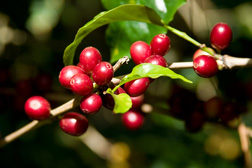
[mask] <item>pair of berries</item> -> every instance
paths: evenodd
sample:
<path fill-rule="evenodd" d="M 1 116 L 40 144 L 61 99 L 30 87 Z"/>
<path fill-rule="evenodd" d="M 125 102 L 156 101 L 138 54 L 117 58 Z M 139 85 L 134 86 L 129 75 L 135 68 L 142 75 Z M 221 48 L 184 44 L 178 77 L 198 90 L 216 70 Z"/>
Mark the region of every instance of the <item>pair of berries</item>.
<path fill-rule="evenodd" d="M 143 94 L 135 97 L 131 97 L 132 104 L 132 108 L 127 112 L 122 115 L 122 121 L 125 127 L 130 130 L 136 130 L 140 128 L 143 124 L 144 120 L 144 115 L 141 111 L 141 106 L 144 100 L 144 96 Z"/>
<path fill-rule="evenodd" d="M 194 53 L 193 60 L 193 66 L 194 70 L 199 76 L 207 78 L 212 77 L 216 75 L 219 69 L 215 58 L 208 53 L 203 51 L 199 49 Z M 219 51 L 222 50 L 226 49 L 229 45 L 232 39 L 232 33 L 231 29 L 227 24 L 223 23 L 218 23 L 212 28 L 210 36 L 210 40 L 212 47 Z"/>
<path fill-rule="evenodd" d="M 65 132 L 69 134 L 74 136 L 78 136 L 82 134 L 87 130 L 88 126 L 88 122 L 87 118 L 83 115 L 79 113 L 73 112 L 68 112 L 61 118 L 59 124 L 61 129 Z M 50 115 L 51 106 L 49 102 L 44 98 L 40 96 L 31 96 L 25 103 L 25 107 L 24 105 L 25 112 L 28 116 L 30 119 L 37 120 L 43 120 L 47 119 Z"/>

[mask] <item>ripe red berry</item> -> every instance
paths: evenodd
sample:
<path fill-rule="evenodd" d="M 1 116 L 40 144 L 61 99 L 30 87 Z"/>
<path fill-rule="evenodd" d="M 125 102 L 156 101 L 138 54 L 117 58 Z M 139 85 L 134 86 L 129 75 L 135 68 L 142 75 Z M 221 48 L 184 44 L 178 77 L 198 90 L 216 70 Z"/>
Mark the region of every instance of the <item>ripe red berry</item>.
<path fill-rule="evenodd" d="M 91 74 L 87 74 L 85 71 L 84 64 L 83 66 L 80 62 L 76 65 L 79 67 L 84 71 L 82 72 L 86 74 L 89 75 Z"/>
<path fill-rule="evenodd" d="M 129 95 L 133 97 L 138 96 L 144 93 L 147 89 L 150 83 L 150 79 L 148 78 L 141 78 L 125 83 L 124 85 L 124 89 Z"/>
<path fill-rule="evenodd" d="M 217 23 L 212 29 L 211 31 L 210 38 L 211 43 L 213 47 L 219 50 L 223 50 L 227 48 L 229 45 L 232 39 L 232 31 L 230 27 L 227 24 L 223 23 Z"/>
<path fill-rule="evenodd" d="M 93 93 L 89 95 L 83 97 L 80 103 L 80 108 L 84 113 L 93 114 L 97 112 L 98 112 L 102 105 L 102 100 L 100 96 L 97 94 Z"/>
<path fill-rule="evenodd" d="M 117 94 L 126 93 L 124 89 L 121 87 L 120 87 L 114 92 Z"/>
<path fill-rule="evenodd" d="M 216 60 L 211 56 L 206 55 L 202 55 L 193 60 L 193 67 L 194 71 L 200 76 L 203 77 L 208 78 L 212 77 L 216 75 L 218 71 L 218 66 Z"/>
<path fill-rule="evenodd" d="M 135 42 L 131 45 L 130 50 L 131 57 L 135 64 L 139 64 L 144 62 L 147 57 L 151 56 L 151 51 L 150 46 L 146 43 L 142 41 L 137 41 Z"/>
<path fill-rule="evenodd" d="M 144 100 L 144 94 L 141 94 L 141 95 L 134 97 L 130 97 L 132 102 L 132 106 L 131 109 L 139 109 L 141 106 Z"/>
<path fill-rule="evenodd" d="M 170 40 L 168 36 L 164 34 L 159 34 L 155 36 L 154 36 L 152 40 L 151 41 L 150 46 L 152 54 L 154 54 L 164 56 L 169 50 L 171 45 L 170 44 Z"/>
<path fill-rule="evenodd" d="M 25 112 L 30 119 L 37 120 L 42 120 L 46 119 L 50 116 L 50 112 L 51 108 L 50 103 L 44 98 L 40 96 L 33 96 L 26 100 L 24 107 Z"/>
<path fill-rule="evenodd" d="M 150 63 L 155 65 L 159 65 L 165 67 L 169 66 L 168 65 L 164 57 L 160 55 L 153 55 L 151 56 L 145 59 L 147 60 L 143 61 L 146 63 Z"/>
<path fill-rule="evenodd" d="M 75 136 L 79 136 L 86 132 L 87 129 L 89 124 L 87 119 L 84 115 L 74 112 L 68 112 L 61 118 L 59 123 L 60 127 L 65 133 Z"/>
<path fill-rule="evenodd" d="M 122 121 L 126 128 L 130 129 L 131 130 L 136 130 L 140 128 L 143 124 L 144 120 L 144 118 L 143 114 L 137 111 L 131 110 L 127 112 L 122 115 Z"/>
<path fill-rule="evenodd" d="M 84 72 L 80 67 L 72 65 L 68 65 L 70 66 L 65 66 L 60 72 L 59 77 L 59 81 L 62 86 L 69 89 L 71 88 L 70 81 L 72 77 L 78 73 L 84 73 Z"/>
<path fill-rule="evenodd" d="M 85 95 L 89 95 L 92 92 L 93 88 L 93 83 L 89 76 L 86 76 L 88 75 L 81 73 L 79 73 L 75 75 L 71 78 L 70 83 L 71 89 L 75 94 L 85 96 Z"/>
<path fill-rule="evenodd" d="M 90 75 L 91 74 L 93 69 L 98 63 L 102 61 L 102 57 L 99 51 L 99 50 L 94 47 L 88 47 L 84 48 L 79 57 L 79 62 L 83 68 L 85 72 L 86 73 Z"/>
<path fill-rule="evenodd" d="M 203 55 L 207 55 L 211 56 L 212 55 L 207 52 L 200 49 L 199 49 L 195 51 L 193 55 L 193 60 L 199 56 Z M 213 49 L 209 48 L 207 49 L 212 50 L 210 51 L 214 52 Z"/>
<path fill-rule="evenodd" d="M 94 68 L 92 73 L 92 77 L 95 83 L 99 85 L 105 85 L 109 83 L 113 77 L 113 73 L 114 74 L 112 65 L 108 62 L 104 62 L 106 61 L 102 62 L 101 62 L 97 64 Z"/>

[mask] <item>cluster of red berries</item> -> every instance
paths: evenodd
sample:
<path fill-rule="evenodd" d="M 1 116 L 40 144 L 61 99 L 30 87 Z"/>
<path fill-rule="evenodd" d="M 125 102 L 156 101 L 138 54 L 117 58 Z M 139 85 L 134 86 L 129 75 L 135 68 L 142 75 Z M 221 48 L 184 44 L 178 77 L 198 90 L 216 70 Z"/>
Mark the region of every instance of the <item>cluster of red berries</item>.
<path fill-rule="evenodd" d="M 159 34 L 155 36 L 152 38 L 150 45 L 143 41 L 137 41 L 132 44 L 130 48 L 130 52 L 132 60 L 133 60 L 136 65 L 143 63 L 149 63 L 162 66 L 167 68 L 167 63 L 164 57 L 163 56 L 169 51 L 170 47 L 170 40 L 168 36 L 164 34 Z M 143 114 L 141 111 L 140 107 L 143 101 L 143 96 L 144 92 L 148 89 L 149 85 L 152 81 L 152 79 L 145 77 L 147 78 L 142 78 L 131 81 L 124 84 L 124 89 L 126 93 L 130 95 L 133 104 L 131 110 L 130 110 L 122 115 L 123 122 L 127 128 L 132 129 L 137 129 L 142 125 L 144 118 Z"/>
<path fill-rule="evenodd" d="M 97 85 L 102 86 L 107 85 L 113 77 L 113 69 L 112 65 L 108 62 L 103 61 L 100 52 L 96 48 L 92 47 L 86 47 L 81 53 L 79 57 L 79 62 L 76 66 L 74 65 L 65 66 L 59 73 L 59 81 L 62 86 L 73 91 L 77 95 L 83 96 L 80 103 L 80 108 L 84 113 L 91 114 L 98 112 L 102 105 L 102 101 L 101 97 L 97 94 L 93 92 L 93 80 Z M 87 129 L 88 125 L 88 121 L 84 115 L 74 112 L 69 112 L 64 115 L 60 120 L 60 126 L 62 130 L 71 135 L 77 136 L 83 134 Z M 51 108 L 49 102 L 45 98 L 38 96 L 33 96 L 26 101 L 25 106 L 25 111 L 28 116 L 32 119 L 37 120 L 41 120 L 45 119 L 49 117 Z"/>
<path fill-rule="evenodd" d="M 80 102 L 80 108 L 84 114 L 93 114 L 99 111 L 102 105 L 107 108 L 112 110 L 114 107 L 114 101 L 111 95 L 104 92 L 109 86 L 114 74 L 113 67 L 109 62 L 103 61 L 100 53 L 95 47 L 86 47 L 81 53 L 79 57 L 79 64 L 66 66 L 59 72 L 59 82 L 64 87 L 72 90 L 72 92 L 78 95 L 83 96 Z M 144 93 L 147 89 L 153 80 L 149 78 L 145 77 L 125 83 L 123 88 L 119 87 L 115 92 L 115 94 L 127 93 L 131 98 L 132 102 L 132 106 L 130 110 L 122 115 L 123 124 L 128 128 L 134 130 L 139 128 L 142 126 L 144 119 L 144 115 L 141 111 L 141 106 L 144 100 Z M 149 63 L 166 67 L 168 66 L 164 56 L 170 50 L 170 40 L 168 36 L 164 34 L 157 34 L 151 41 L 150 45 L 143 41 L 137 41 L 132 44 L 130 48 L 131 57 L 135 64 Z M 71 135 L 79 136 L 87 130 L 88 126 L 88 119 L 83 115 L 76 112 L 68 112 L 60 120 L 60 126 L 63 131 Z M 208 54 L 202 52 L 202 50 L 198 50 L 194 55 L 193 60 L 193 68 L 197 74 L 203 77 L 213 77 L 218 71 L 218 66 L 214 57 Z M 43 120 L 49 117 L 51 108 L 50 103 L 42 97 L 38 96 L 33 96 L 26 101 L 25 106 L 25 112 L 31 119 L 38 120 Z M 223 23 L 218 23 L 212 30 L 210 39 L 213 47 L 218 50 L 223 50 L 228 46 L 232 38 L 232 33 L 230 27 Z M 177 104 L 176 98 L 172 100 L 171 107 L 176 106 L 173 111 L 182 105 Z M 189 118 L 200 117 L 199 113 L 193 113 Z M 191 106 L 192 102 L 184 107 Z M 190 121 L 185 123 L 195 123 Z M 189 101 L 194 99 L 188 98 Z M 198 107 L 196 111 L 200 111 Z M 99 87 L 94 87 L 94 85 Z"/>
<path fill-rule="evenodd" d="M 169 51 L 170 47 L 170 40 L 168 36 L 164 34 L 159 34 L 155 36 L 152 38 L 150 45 L 143 41 L 137 41 L 132 44 L 130 48 L 130 52 L 132 60 L 133 60 L 136 65 L 143 63 L 149 63 L 162 66 L 166 68 L 168 64 L 163 56 Z M 152 80 L 149 78 L 141 78 L 125 83 L 124 88 L 126 92 L 127 93 L 131 96 L 137 96 L 144 93 L 147 89 Z"/>
<path fill-rule="evenodd" d="M 114 108 L 114 101 L 111 95 L 104 92 L 111 84 L 110 82 L 114 74 L 112 65 L 108 62 L 102 61 L 102 57 L 99 51 L 93 47 L 86 47 L 81 53 L 79 57 L 79 64 L 66 66 L 59 72 L 59 82 L 64 87 L 72 90 L 72 92 L 78 95 L 83 96 L 80 102 L 80 108 L 84 114 L 93 114 L 98 112 L 102 105 L 111 110 Z M 130 110 L 122 115 L 122 121 L 126 128 L 133 130 L 140 128 L 144 121 L 144 115 L 141 111 L 141 106 L 144 100 L 144 93 L 147 89 L 151 81 L 149 78 L 142 78 L 125 83 L 123 88 L 119 87 L 115 92 L 115 94 L 127 93 L 130 97 L 132 102 L 132 106 Z M 131 57 L 136 64 L 145 63 L 150 63 L 167 67 L 167 62 L 163 57 L 168 51 L 170 47 L 170 41 L 169 37 L 163 34 L 159 34 L 153 38 L 150 45 L 142 41 L 138 41 L 132 44 L 130 51 Z M 76 112 L 67 112 L 60 120 L 60 128 L 68 134 L 78 136 L 84 133 L 88 127 L 88 119 L 83 115 Z M 44 98 L 40 96 L 33 96 L 26 101 L 25 106 L 25 112 L 31 119 L 38 120 L 43 120 L 49 117 L 51 108 L 50 103 Z M 98 87 L 94 88 L 94 82 Z"/>
<path fill-rule="evenodd" d="M 193 66 L 194 70 L 199 76 L 207 78 L 212 77 L 216 75 L 219 69 L 216 60 L 216 58 L 208 53 L 203 51 L 199 49 L 199 50 L 196 51 L 193 57 Z M 212 28 L 210 36 L 210 40 L 212 47 L 218 51 L 218 52 L 227 48 L 229 45 L 232 39 L 232 31 L 230 27 L 227 24 L 223 23 L 218 23 Z M 211 50 L 211 48 L 207 48 L 210 50 Z"/>
<path fill-rule="evenodd" d="M 88 114 L 92 114 L 97 113 L 100 109 L 102 105 L 102 99 L 100 95 L 93 92 L 94 87 L 93 86 L 93 82 L 100 86 L 104 86 L 108 84 L 112 79 L 114 74 L 112 65 L 108 62 L 102 61 L 102 57 L 98 49 L 94 47 L 86 47 L 80 54 L 79 58 L 79 62 L 77 66 L 73 65 L 66 66 L 60 71 L 59 78 L 59 83 L 66 88 L 71 89 L 74 93 L 78 95 L 83 96 L 80 102 L 80 108 L 82 112 Z M 85 132 L 88 126 L 88 122 L 87 118 L 83 115 L 79 113 L 74 112 L 70 112 L 65 114 L 60 120 L 60 126 L 63 131 L 71 135 L 79 136 Z"/>

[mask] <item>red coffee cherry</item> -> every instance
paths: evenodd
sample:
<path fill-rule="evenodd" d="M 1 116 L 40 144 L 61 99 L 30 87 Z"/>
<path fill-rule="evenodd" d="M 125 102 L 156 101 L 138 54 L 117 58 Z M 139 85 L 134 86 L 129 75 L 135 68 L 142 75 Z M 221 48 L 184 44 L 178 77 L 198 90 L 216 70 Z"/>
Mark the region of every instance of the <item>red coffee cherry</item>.
<path fill-rule="evenodd" d="M 79 73 L 75 75 L 71 78 L 70 83 L 71 89 L 75 94 L 85 96 L 85 95 L 89 95 L 92 92 L 93 88 L 93 83 L 89 76 L 86 76 L 88 75 L 81 73 Z"/>
<path fill-rule="evenodd" d="M 82 72 L 89 76 L 91 74 L 87 74 L 85 71 L 84 64 L 83 66 L 80 62 L 76 65 L 79 67 L 84 71 Z"/>
<path fill-rule="evenodd" d="M 50 112 L 51 108 L 50 103 L 44 98 L 40 96 L 33 96 L 26 100 L 24 107 L 25 112 L 30 119 L 37 120 L 42 120 L 46 119 L 50 116 Z"/>
<path fill-rule="evenodd" d="M 196 73 L 200 76 L 203 77 L 208 78 L 212 77 L 216 75 L 218 71 L 218 66 L 216 61 L 213 57 L 206 55 L 202 55 L 193 60 L 193 68 Z"/>
<path fill-rule="evenodd" d="M 122 121 L 125 127 L 128 129 L 132 130 L 136 130 L 140 128 L 143 124 L 144 120 L 144 115 L 141 113 L 137 111 L 131 110 L 127 112 L 122 115 Z"/>
<path fill-rule="evenodd" d="M 94 47 L 88 47 L 84 48 L 79 57 L 79 63 L 82 64 L 78 66 L 82 66 L 86 74 L 87 73 L 89 75 L 91 74 L 93 69 L 96 65 L 102 61 L 102 57 L 99 51 L 99 50 Z"/>
<path fill-rule="evenodd" d="M 117 94 L 126 93 L 124 89 L 121 87 L 120 87 L 114 92 Z"/>
<path fill-rule="evenodd" d="M 141 78 L 139 79 L 138 79 L 128 82 L 124 84 L 124 89 L 130 96 L 135 97 L 140 95 L 144 93 L 147 89 L 150 83 L 150 79 L 148 78 Z"/>
<path fill-rule="evenodd" d="M 99 111 L 102 105 L 102 100 L 100 96 L 97 94 L 93 93 L 89 95 L 83 97 L 80 103 L 80 109 L 85 113 L 89 114 L 93 114 Z"/>
<path fill-rule="evenodd" d="M 232 31 L 230 27 L 227 24 L 223 23 L 217 23 L 212 29 L 211 31 L 210 38 L 211 43 L 213 47 L 219 50 L 223 50 L 227 48 L 229 45 L 232 39 Z"/>
<path fill-rule="evenodd" d="M 144 62 L 145 63 L 150 63 L 155 65 L 159 65 L 165 67 L 169 66 L 168 65 L 167 62 L 163 56 L 159 55 L 153 55 L 147 58 L 146 59 Z"/>
<path fill-rule="evenodd" d="M 87 129 L 89 124 L 87 118 L 83 115 L 76 112 L 68 112 L 61 118 L 59 123 L 60 127 L 65 133 L 75 136 L 79 136 L 86 132 Z"/>
<path fill-rule="evenodd" d="M 151 41 L 150 46 L 152 54 L 154 54 L 164 56 L 169 50 L 171 45 L 170 44 L 170 40 L 168 36 L 164 34 L 159 34 L 155 36 L 154 36 L 152 40 Z"/>
<path fill-rule="evenodd" d="M 68 89 L 70 89 L 71 88 L 70 81 L 72 77 L 78 73 L 84 73 L 84 72 L 80 67 L 72 65 L 68 65 L 70 66 L 65 66 L 60 72 L 59 77 L 59 81 L 62 86 Z"/>
<path fill-rule="evenodd" d="M 135 42 L 131 45 L 130 50 L 131 57 L 135 64 L 139 64 L 144 62 L 147 57 L 151 56 L 151 51 L 150 46 L 146 43 L 142 41 L 137 41 Z"/>
<path fill-rule="evenodd" d="M 101 62 L 97 64 L 94 68 L 92 73 L 92 77 L 95 83 L 99 85 L 105 85 L 109 83 L 113 77 L 113 69 L 112 65 L 108 62 Z"/>
<path fill-rule="evenodd" d="M 200 49 L 199 49 L 195 51 L 193 55 L 193 60 L 199 56 L 203 55 L 207 55 L 211 56 L 212 55 L 207 52 Z M 215 51 L 211 48 L 207 48 L 210 50 L 213 52 Z"/>
<path fill-rule="evenodd" d="M 144 94 L 141 94 L 141 95 L 134 97 L 130 97 L 132 102 L 132 106 L 131 109 L 139 109 L 141 106 L 144 100 Z"/>

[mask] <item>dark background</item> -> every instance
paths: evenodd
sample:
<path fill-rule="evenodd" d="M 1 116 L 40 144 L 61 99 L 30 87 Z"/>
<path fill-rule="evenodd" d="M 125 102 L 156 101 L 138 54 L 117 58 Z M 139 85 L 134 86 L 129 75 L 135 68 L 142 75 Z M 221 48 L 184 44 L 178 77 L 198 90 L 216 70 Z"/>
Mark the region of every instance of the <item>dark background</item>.
<path fill-rule="evenodd" d="M 0 150 L 0 167 L 32 167 L 37 168 L 74 167 L 93 167 L 126 168 L 130 167 L 171 168 L 184 167 L 188 168 L 219 167 L 237 168 L 242 167 L 244 163 L 237 131 L 232 128 L 213 123 L 206 123 L 201 131 L 195 133 L 191 133 L 185 130 L 184 122 L 158 112 L 169 109 L 168 100 L 174 85 L 178 86 L 195 94 L 203 101 L 216 94 L 220 94 L 226 99 L 244 103 L 243 105 L 247 110 L 242 119 L 248 126 L 252 125 L 250 110 L 252 93 L 250 87 L 252 79 L 251 68 L 240 68 L 242 69 L 226 70 L 218 73 L 217 77 L 211 80 L 199 78 L 191 69 L 177 71 L 195 82 L 189 86 L 179 82 L 175 82 L 161 78 L 153 83 L 146 93 L 146 100 L 163 109 L 154 111 L 146 116 L 144 126 L 136 131 L 127 130 L 121 122 L 120 115 L 116 115 L 104 108 L 95 115 L 87 116 L 91 125 L 99 131 L 102 136 L 119 150 L 110 160 L 102 158 L 86 144 L 78 138 L 67 135 L 60 130 L 57 121 L 28 133 Z M 1 2 L 0 9 L 0 137 L 3 137 L 31 121 L 25 114 L 23 110 L 23 105 L 26 99 L 32 95 L 43 95 L 51 102 L 53 109 L 74 97 L 72 93 L 61 86 L 58 81 L 59 70 L 64 67 L 62 58 L 65 47 L 72 42 L 78 29 L 104 9 L 99 0 L 86 1 L 82 0 L 56 0 L 52 1 L 46 0 L 10 0 Z M 215 0 L 191 0 L 177 12 L 174 19 L 170 25 L 186 32 L 194 38 L 209 46 L 209 32 L 214 24 L 221 21 L 229 24 L 234 34 L 232 44 L 223 52 L 239 57 L 251 57 L 252 35 L 252 3 L 248 1 L 225 0 L 221 1 Z M 172 48 L 167 57 L 168 62 L 179 61 L 190 61 L 194 52 L 197 48 L 184 40 L 168 32 L 172 42 Z M 102 54 L 104 60 L 109 61 L 109 49 L 106 44 L 105 35 L 106 26 L 96 30 L 86 37 L 77 50 L 77 55 L 85 46 L 93 46 L 99 49 Z M 203 97 L 206 92 L 201 92 L 201 87 L 209 90 L 207 97 Z M 80 112 L 79 107 L 72 110 Z M 213 83 L 217 84 L 217 89 L 213 87 Z M 122 68 L 119 72 L 123 74 Z M 79 60 L 75 59 L 75 64 Z"/>

